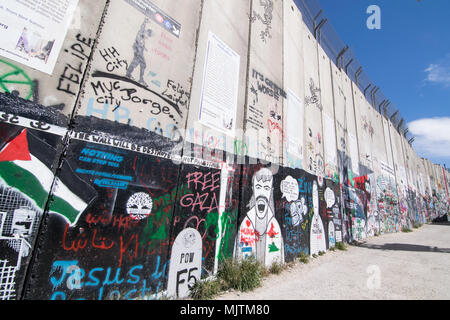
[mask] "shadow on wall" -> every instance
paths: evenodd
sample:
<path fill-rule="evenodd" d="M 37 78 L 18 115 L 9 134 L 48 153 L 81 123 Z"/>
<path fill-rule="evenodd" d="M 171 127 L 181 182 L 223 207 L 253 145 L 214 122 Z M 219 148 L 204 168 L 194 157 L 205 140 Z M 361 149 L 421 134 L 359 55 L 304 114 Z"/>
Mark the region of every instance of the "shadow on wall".
<path fill-rule="evenodd" d="M 441 226 L 450 226 L 450 222 L 445 222 L 437 223 L 433 222 L 432 225 Z"/>
<path fill-rule="evenodd" d="M 364 244 L 359 246 L 360 247 L 371 249 L 387 250 L 402 251 L 408 251 L 429 252 L 446 253 L 450 253 L 450 248 L 441 248 L 428 246 L 411 244 L 393 243 L 387 243 L 383 245 Z"/>
<path fill-rule="evenodd" d="M 432 223 L 436 225 L 450 225 L 450 223 L 448 219 L 448 215 L 448 214 L 441 217 L 436 218 L 432 220 Z"/>

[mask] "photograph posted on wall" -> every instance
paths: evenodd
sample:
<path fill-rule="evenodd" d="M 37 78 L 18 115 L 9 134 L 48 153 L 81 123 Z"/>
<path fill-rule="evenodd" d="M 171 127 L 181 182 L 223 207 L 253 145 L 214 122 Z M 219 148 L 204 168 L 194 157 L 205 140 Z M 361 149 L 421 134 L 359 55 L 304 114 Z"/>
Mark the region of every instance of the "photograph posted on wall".
<path fill-rule="evenodd" d="M 71 24 L 73 16 L 78 4 L 78 0 L 62 0 L 58 1 L 52 0 L 0 0 L 0 55 L 48 74 L 52 73 L 68 29 Z"/>

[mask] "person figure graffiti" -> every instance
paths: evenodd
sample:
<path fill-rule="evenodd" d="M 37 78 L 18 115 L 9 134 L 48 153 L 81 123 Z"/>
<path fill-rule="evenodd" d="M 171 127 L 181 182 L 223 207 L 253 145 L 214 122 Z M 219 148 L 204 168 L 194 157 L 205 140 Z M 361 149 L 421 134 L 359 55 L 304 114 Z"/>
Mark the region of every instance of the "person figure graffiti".
<path fill-rule="evenodd" d="M 144 51 L 148 51 L 145 45 L 145 40 L 152 36 L 152 29 L 146 29 L 146 24 L 150 21 L 147 17 L 142 24 L 137 34 L 135 41 L 133 45 L 134 56 L 132 61 L 128 68 L 126 73 L 126 77 L 131 78 L 129 79 L 135 80 L 132 75 L 132 74 L 136 67 L 140 66 L 140 74 L 139 83 L 147 87 L 148 85 L 144 80 L 144 74 L 146 67 L 146 62 L 144 56 Z"/>
<path fill-rule="evenodd" d="M 273 262 L 284 263 L 284 247 L 281 233 L 281 229 L 275 217 L 275 212 L 273 194 L 273 176 L 271 171 L 266 168 L 262 168 L 253 175 L 252 184 L 253 195 L 248 206 L 250 209 L 240 226 L 235 245 L 235 256 L 237 259 L 255 256 L 257 260 L 267 266 L 271 266 Z"/>

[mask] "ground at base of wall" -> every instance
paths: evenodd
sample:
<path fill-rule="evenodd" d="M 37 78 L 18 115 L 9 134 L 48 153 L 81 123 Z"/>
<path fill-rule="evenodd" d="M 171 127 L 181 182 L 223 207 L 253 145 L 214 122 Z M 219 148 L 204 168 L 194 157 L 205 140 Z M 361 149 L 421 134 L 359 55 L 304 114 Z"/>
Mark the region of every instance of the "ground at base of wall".
<path fill-rule="evenodd" d="M 450 263 L 450 249 L 448 244 L 450 240 L 450 224 L 427 224 L 409 233 L 402 233 L 384 234 L 378 237 L 371 238 L 357 246 L 349 245 L 346 251 L 334 250 L 314 259 L 310 259 L 310 263 L 306 264 L 299 263 L 277 275 L 271 275 L 265 279 L 261 287 L 246 293 L 233 291 L 224 293 L 216 297 L 217 300 L 303 300 L 315 299 L 334 300 L 340 299 L 349 300 L 405 300 L 450 299 L 450 293 L 447 289 L 450 285 L 450 271 L 447 267 Z M 448 227 L 448 231 L 441 230 Z"/>

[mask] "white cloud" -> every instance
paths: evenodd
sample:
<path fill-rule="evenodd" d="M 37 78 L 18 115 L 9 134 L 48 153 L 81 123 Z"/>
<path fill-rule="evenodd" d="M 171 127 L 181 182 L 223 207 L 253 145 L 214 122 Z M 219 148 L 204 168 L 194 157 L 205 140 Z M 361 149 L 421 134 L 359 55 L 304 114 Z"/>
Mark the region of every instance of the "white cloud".
<path fill-rule="evenodd" d="M 426 82 L 431 83 L 444 85 L 446 87 L 450 87 L 450 54 L 447 54 L 445 58 L 434 64 L 430 64 L 424 71 L 427 75 L 425 79 Z"/>
<path fill-rule="evenodd" d="M 434 118 L 426 118 L 413 121 L 408 124 L 409 131 L 415 138 L 413 146 L 416 151 L 420 156 L 428 158 L 435 157 L 441 157 L 450 158 L 450 117 L 438 117 Z"/>

